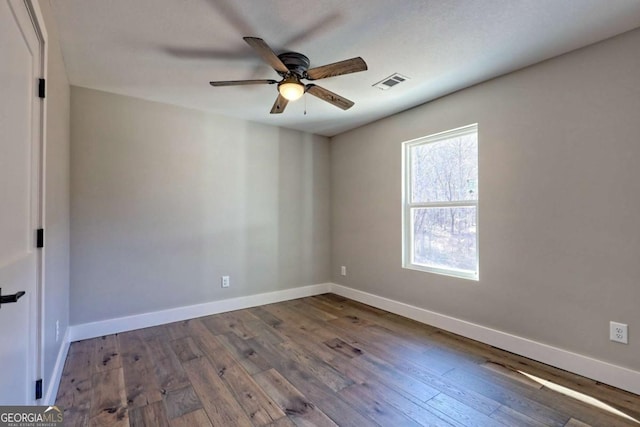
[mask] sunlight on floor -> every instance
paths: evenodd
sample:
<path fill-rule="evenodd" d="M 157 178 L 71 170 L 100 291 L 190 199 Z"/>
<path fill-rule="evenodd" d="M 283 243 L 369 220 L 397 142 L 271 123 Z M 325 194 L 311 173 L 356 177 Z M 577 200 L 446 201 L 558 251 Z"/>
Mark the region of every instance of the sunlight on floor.
<path fill-rule="evenodd" d="M 546 387 L 550 389 L 583 402 L 624 418 L 634 422 L 640 424 L 640 421 L 601 401 L 590 396 L 541 378 L 535 376 L 522 371 L 517 371 L 521 374 Z"/>

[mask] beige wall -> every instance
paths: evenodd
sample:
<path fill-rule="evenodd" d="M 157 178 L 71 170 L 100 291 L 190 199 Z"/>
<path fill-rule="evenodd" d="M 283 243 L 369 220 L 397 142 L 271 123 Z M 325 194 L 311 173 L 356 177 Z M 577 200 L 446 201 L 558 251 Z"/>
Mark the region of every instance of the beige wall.
<path fill-rule="evenodd" d="M 72 87 L 72 137 L 71 320 L 76 324 L 325 282 L 330 278 L 329 142 L 327 138 L 83 88 Z M 221 275 L 231 275 L 231 288 L 220 289 Z"/>
<path fill-rule="evenodd" d="M 47 108 L 45 174 L 45 207 L 44 292 L 44 327 L 43 331 L 44 353 L 44 388 L 47 389 L 65 333 L 69 324 L 69 208 L 70 198 L 69 194 L 70 106 L 70 90 L 60 49 L 55 21 L 48 1 L 40 1 L 39 5 L 43 15 L 48 36 L 47 88 L 46 101 Z M 56 343 L 56 321 L 59 321 L 60 331 L 59 339 Z"/>
<path fill-rule="evenodd" d="M 638 222 L 640 207 L 640 57 L 640 30 L 635 31 L 462 91 L 336 137 L 331 141 L 332 243 L 332 275 L 335 282 L 640 371 L 640 229 Z M 403 141 L 477 122 L 479 126 L 479 184 L 480 282 L 472 281 L 401 269 L 401 145 Z M 630 344 L 622 345 L 608 341 L 609 320 L 629 323 Z M 348 277 L 340 276 L 340 265 L 347 265 Z"/>

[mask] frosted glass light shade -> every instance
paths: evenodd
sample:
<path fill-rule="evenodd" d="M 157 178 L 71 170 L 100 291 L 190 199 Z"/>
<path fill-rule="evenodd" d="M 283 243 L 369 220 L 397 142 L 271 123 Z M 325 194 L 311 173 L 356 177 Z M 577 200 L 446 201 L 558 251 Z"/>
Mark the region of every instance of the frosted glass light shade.
<path fill-rule="evenodd" d="M 304 85 L 298 81 L 293 79 L 291 80 L 286 80 L 280 83 L 278 86 L 279 93 L 285 98 L 290 101 L 294 101 L 300 98 L 304 93 Z"/>

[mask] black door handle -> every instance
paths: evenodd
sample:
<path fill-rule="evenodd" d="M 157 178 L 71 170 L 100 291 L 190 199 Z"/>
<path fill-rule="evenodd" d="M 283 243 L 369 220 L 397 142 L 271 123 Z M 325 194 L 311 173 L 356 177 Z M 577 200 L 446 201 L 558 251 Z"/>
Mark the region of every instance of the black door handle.
<path fill-rule="evenodd" d="M 0 307 L 2 304 L 11 303 L 15 303 L 26 293 L 23 291 L 17 292 L 16 294 L 8 295 L 2 295 L 2 288 L 0 288 Z"/>

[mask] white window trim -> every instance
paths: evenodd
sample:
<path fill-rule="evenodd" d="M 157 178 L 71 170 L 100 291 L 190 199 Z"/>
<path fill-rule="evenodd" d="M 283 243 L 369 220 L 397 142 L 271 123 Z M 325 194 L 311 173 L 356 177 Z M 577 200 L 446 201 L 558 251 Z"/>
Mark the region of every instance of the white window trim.
<path fill-rule="evenodd" d="M 412 194 L 411 181 L 411 169 L 408 164 L 410 157 L 410 151 L 413 146 L 432 143 L 472 133 L 478 133 L 478 123 L 473 124 L 411 140 L 402 143 L 402 244 L 402 268 L 414 270 L 479 281 L 479 218 L 478 199 L 465 201 L 412 203 L 410 199 Z M 421 265 L 412 263 L 413 251 L 413 221 L 411 213 L 412 208 L 431 207 L 476 207 L 476 267 L 475 272 L 450 268 L 440 268 Z"/>

